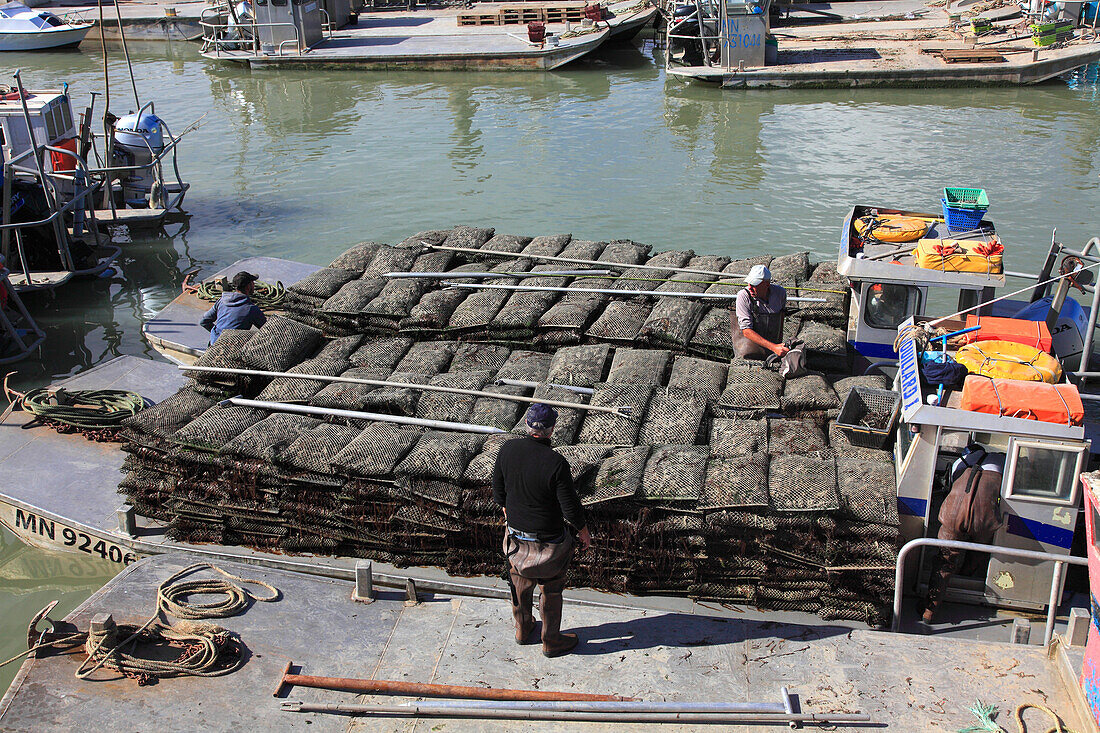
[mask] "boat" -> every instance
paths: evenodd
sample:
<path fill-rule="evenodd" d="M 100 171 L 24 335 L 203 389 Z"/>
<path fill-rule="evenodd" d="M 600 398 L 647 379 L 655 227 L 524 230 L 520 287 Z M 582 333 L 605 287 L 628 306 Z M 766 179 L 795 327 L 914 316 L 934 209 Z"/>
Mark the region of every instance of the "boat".
<path fill-rule="evenodd" d="M 204 30 L 202 53 L 207 59 L 257 68 L 348 68 L 463 70 L 552 70 L 577 60 L 599 47 L 613 32 L 603 24 L 583 25 L 581 8 L 575 3 L 520 8 L 515 19 L 504 17 L 508 6 L 480 4 L 473 11 L 456 7 L 398 15 L 391 12 L 361 13 L 356 24 L 338 28 L 324 19 L 330 15 L 320 5 L 292 6 L 256 5 L 256 12 L 239 13 L 237 7 L 224 2 L 205 9 L 200 22 Z M 530 34 L 525 26 L 527 17 L 544 25 L 545 38 Z M 626 14 L 622 20 L 642 18 L 649 11 L 639 11 L 642 15 Z M 547 22 L 549 10 L 561 11 Z M 569 18 L 576 18 L 577 25 L 571 28 Z"/>
<path fill-rule="evenodd" d="M 943 8 L 913 9 L 919 13 L 883 24 L 878 5 L 865 11 L 873 20 L 852 23 L 835 16 L 833 25 L 789 26 L 773 32 L 773 3 L 769 0 L 747 0 L 732 3 L 707 0 L 703 2 L 674 4 L 667 12 L 667 39 L 666 70 L 670 77 L 740 89 L 969 86 L 1019 86 L 1043 83 L 1100 59 L 1100 42 L 1085 24 L 1063 36 L 1043 35 L 1036 25 L 1031 48 L 1003 45 L 994 39 L 975 49 L 972 39 L 960 39 L 951 16 Z M 1001 43 L 1020 39 L 1011 22 L 998 25 L 998 30 L 1008 30 Z"/>
<path fill-rule="evenodd" d="M 77 19 L 58 16 L 46 10 L 33 9 L 19 2 L 10 2 L 0 6 L 0 51 L 28 51 L 74 47 L 82 41 L 94 24 Z"/>
<path fill-rule="evenodd" d="M 610 17 L 604 21 L 610 26 L 610 32 L 606 44 L 630 43 L 648 24 L 653 22 L 659 12 L 658 8 L 648 0 L 641 0 L 641 2 L 609 3 L 606 7 Z"/>

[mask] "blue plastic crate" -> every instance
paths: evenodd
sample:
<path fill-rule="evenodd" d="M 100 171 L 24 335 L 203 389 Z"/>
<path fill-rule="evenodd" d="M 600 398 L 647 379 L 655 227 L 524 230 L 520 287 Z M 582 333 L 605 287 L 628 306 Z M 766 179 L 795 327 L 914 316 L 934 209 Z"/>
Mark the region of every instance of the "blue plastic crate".
<path fill-rule="evenodd" d="M 943 214 L 948 229 L 953 232 L 970 231 L 978 228 L 988 209 L 965 209 L 949 206 L 945 199 L 941 199 Z"/>

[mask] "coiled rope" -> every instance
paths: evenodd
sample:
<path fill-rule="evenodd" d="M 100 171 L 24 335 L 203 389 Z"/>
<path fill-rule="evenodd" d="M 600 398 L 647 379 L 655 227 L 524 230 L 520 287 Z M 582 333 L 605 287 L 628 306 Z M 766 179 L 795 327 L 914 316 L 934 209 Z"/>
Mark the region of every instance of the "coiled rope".
<path fill-rule="evenodd" d="M 22 408 L 43 422 L 56 423 L 80 429 L 93 430 L 119 427 L 124 420 L 135 415 L 148 404 L 140 394 L 121 390 L 74 390 L 37 388 L 29 391 L 21 396 Z"/>
<path fill-rule="evenodd" d="M 85 679 L 103 666 L 126 676 L 137 678 L 140 686 L 158 677 L 184 675 L 213 677 L 227 674 L 238 669 L 242 661 L 239 647 L 233 635 L 222 627 L 196 620 L 234 616 L 245 610 L 254 602 L 274 602 L 282 596 L 276 587 L 261 580 L 242 578 L 209 563 L 195 563 L 173 574 L 157 587 L 157 610 L 142 626 L 120 625 L 99 630 L 73 634 L 54 640 L 42 641 L 24 652 L 1 663 L 0 667 L 45 647 L 54 647 L 83 641 L 87 658 L 76 672 L 76 678 Z M 175 660 L 142 657 L 122 649 L 135 642 L 182 648 L 182 652 Z M 183 576 L 204 569 L 220 573 L 225 579 L 197 579 L 179 582 Z M 223 599 L 209 603 L 188 602 L 186 597 L 197 594 L 224 595 Z M 258 585 L 271 591 L 269 596 L 258 596 L 233 581 Z M 175 624 L 159 623 L 162 611 L 183 620 Z"/>
<path fill-rule="evenodd" d="M 285 299 L 286 290 L 281 281 L 270 283 L 263 281 L 255 281 L 253 294 L 249 296 L 254 303 L 262 309 L 275 309 L 282 305 Z M 223 294 L 232 289 L 226 279 L 203 281 L 194 286 L 189 281 L 190 275 L 185 278 L 182 292 L 195 294 L 198 298 L 208 301 L 217 301 Z"/>

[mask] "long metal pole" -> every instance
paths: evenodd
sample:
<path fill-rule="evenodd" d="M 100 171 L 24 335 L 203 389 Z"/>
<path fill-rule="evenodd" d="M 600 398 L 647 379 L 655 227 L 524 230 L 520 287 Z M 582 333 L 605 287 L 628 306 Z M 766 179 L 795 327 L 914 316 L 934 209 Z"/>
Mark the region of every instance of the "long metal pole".
<path fill-rule="evenodd" d="M 532 277 L 567 277 L 608 276 L 612 274 L 612 270 L 602 269 L 590 269 L 586 270 L 568 270 L 540 272 L 536 271 L 510 272 L 463 272 L 459 271 L 441 272 L 385 272 L 382 277 L 392 279 L 463 279 L 508 278 L 522 279 Z"/>
<path fill-rule="evenodd" d="M 282 378 L 290 378 L 335 383 L 345 383 L 438 392 L 499 399 L 509 401 L 533 404 L 537 403 L 563 408 L 602 412 L 621 417 L 628 417 L 632 409 L 628 406 L 614 407 L 605 407 L 551 400 L 546 400 L 482 391 L 420 384 L 346 377 L 243 369 L 186 365 L 178 365 L 180 371 L 195 371 L 213 373 L 221 373 Z"/>
<path fill-rule="evenodd" d="M 613 267 L 617 269 L 634 269 L 651 270 L 663 272 L 677 272 L 706 275 L 727 279 L 743 278 L 747 276 L 742 273 L 728 273 L 690 268 L 624 263 L 616 262 L 562 257 L 545 255 L 525 255 L 521 253 L 511 253 L 471 248 L 451 247 L 440 245 L 434 245 L 422 242 L 426 246 L 438 250 L 477 254 L 509 259 L 527 259 L 575 264 L 598 265 Z"/>
<path fill-rule="evenodd" d="M 443 281 L 441 285 L 469 289 L 495 289 L 523 291 L 606 294 L 624 296 L 681 297 L 708 299 L 732 300 L 737 297 L 737 293 L 704 293 L 673 291 L 625 290 L 594 288 L 580 288 L 545 286 L 506 285 L 502 284 L 474 283 L 462 283 L 447 281 Z M 821 303 L 828 302 L 823 298 L 814 298 L 792 297 L 787 299 L 788 302 L 816 302 Z"/>
<path fill-rule="evenodd" d="M 968 542 L 945 540 L 934 538 L 918 538 L 908 542 L 900 549 L 895 566 L 895 584 L 893 604 L 893 616 L 891 630 L 898 631 L 901 623 L 901 610 L 903 591 L 903 579 L 906 557 L 914 549 L 924 546 L 967 550 L 1032 560 L 1055 562 L 1057 568 L 1063 563 L 1084 566 L 1088 564 L 1087 558 L 1083 557 L 1020 549 Z M 1060 578 L 1060 572 L 1056 570 L 1052 584 L 1056 587 Z M 1052 589 L 1051 597 L 1056 592 Z"/>
<path fill-rule="evenodd" d="M 562 389 L 580 394 L 593 395 L 596 391 L 592 388 L 580 387 L 576 386 L 552 383 L 542 383 L 533 381 L 502 378 L 495 380 L 495 384 L 504 385 L 537 388 L 543 385 Z"/>
<path fill-rule="evenodd" d="M 606 713 L 555 711 L 507 710 L 488 708 L 455 708 L 436 704 L 382 705 L 284 703 L 282 709 L 291 712 L 311 712 L 371 715 L 533 720 L 659 723 L 671 722 L 692 723 L 867 723 L 872 719 L 867 714 L 796 713 Z"/>
<path fill-rule="evenodd" d="M 432 700 L 431 705 L 456 709 L 473 708 L 477 709 L 557 711 L 566 712 L 629 713 L 781 713 L 788 712 L 782 702 L 690 702 L 668 701 L 557 701 L 551 700 L 519 701 L 458 699 Z"/>
<path fill-rule="evenodd" d="M 1088 324 L 1085 335 L 1079 371 L 1083 372 L 1088 371 L 1092 348 L 1100 305 L 1100 287 L 1096 287 L 1094 291 L 1092 307 L 1089 315 Z M 1092 246 L 1100 246 L 1100 238 L 1094 237 L 1088 241 L 1083 249 L 1083 253 L 1087 253 Z M 1100 15 L 1100 8 L 1096 14 Z"/>
<path fill-rule="evenodd" d="M 279 690 L 288 685 L 333 690 L 349 691 L 367 694 L 389 694 L 415 696 L 460 698 L 483 701 L 527 701 L 616 702 L 631 701 L 635 698 L 613 695 L 482 687 L 385 680 L 315 676 L 284 673 Z"/>
<path fill-rule="evenodd" d="M 225 404 L 301 414 L 328 416 L 410 425 L 440 429 L 483 434 L 498 434 L 508 432 L 498 428 L 480 425 L 435 420 L 330 408 L 322 408 L 278 402 L 262 401 L 233 397 L 218 404 Z"/>

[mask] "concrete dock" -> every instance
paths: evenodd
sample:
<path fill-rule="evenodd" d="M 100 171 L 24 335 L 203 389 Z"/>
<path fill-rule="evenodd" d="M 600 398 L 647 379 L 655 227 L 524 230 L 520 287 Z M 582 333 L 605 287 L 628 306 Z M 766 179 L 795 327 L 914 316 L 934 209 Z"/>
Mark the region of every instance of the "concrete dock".
<path fill-rule="evenodd" d="M 273 694 L 288 661 L 294 673 L 446 684 L 624 695 L 651 701 L 775 702 L 783 685 L 795 695 L 803 712 L 866 712 L 875 727 L 907 731 L 953 731 L 975 722 L 967 709 L 977 699 L 997 706 L 1005 723 L 1019 704 L 1029 702 L 1052 707 L 1072 729 L 1089 731 L 1060 668 L 1075 662 L 1037 647 L 897 635 L 825 625 L 812 626 L 714 618 L 622 608 L 566 605 L 564 625 L 578 633 L 582 642 L 575 654 L 554 660 L 543 657 L 538 646 L 515 646 L 506 602 L 438 594 L 421 596 L 419 605 L 406 605 L 403 593 L 381 591 L 371 605 L 352 601 L 352 583 L 219 561 L 227 572 L 272 583 L 283 595 L 276 603 L 255 603 L 241 615 L 215 621 L 239 636 L 245 650 L 243 667 L 227 676 L 166 678 L 147 688 L 102 670 L 85 682 L 74 677 L 84 653 L 45 653 L 26 662 L 0 705 L 0 729 L 242 730 L 305 729 L 316 731 L 491 731 L 515 728 L 509 721 L 364 717 L 283 712 Z M 117 623 L 143 623 L 152 612 L 158 583 L 201 558 L 183 553 L 138 560 L 64 619 L 82 631 L 96 613 L 110 612 Z M 298 687 L 287 690 L 283 699 L 311 702 L 394 703 L 404 700 Z M 627 730 L 628 725 L 574 723 L 585 730 Z M 528 731 L 560 730 L 563 723 L 527 723 Z M 672 731 L 714 729 L 713 725 L 673 725 Z M 190 578 L 217 577 L 204 569 Z"/>

